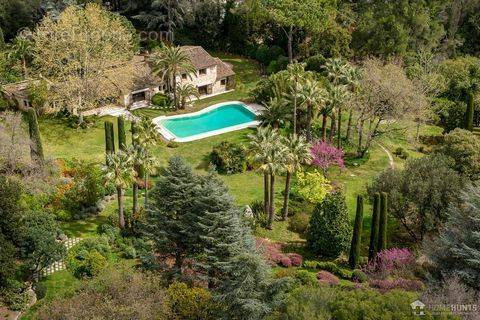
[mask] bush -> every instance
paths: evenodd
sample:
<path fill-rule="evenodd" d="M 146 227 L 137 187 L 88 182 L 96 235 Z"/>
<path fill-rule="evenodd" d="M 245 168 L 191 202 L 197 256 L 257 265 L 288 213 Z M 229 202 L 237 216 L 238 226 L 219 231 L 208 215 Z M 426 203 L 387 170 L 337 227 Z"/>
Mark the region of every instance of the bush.
<path fill-rule="evenodd" d="M 95 164 L 82 161 L 75 160 L 66 164 L 63 174 L 72 179 L 70 183 L 59 189 L 59 193 L 56 197 L 60 197 L 61 208 L 64 210 L 69 212 L 72 216 L 85 210 L 88 208 L 96 207 L 98 202 L 108 193 L 104 186 L 104 176 L 99 166 Z"/>
<path fill-rule="evenodd" d="M 339 280 L 336 276 L 331 273 L 327 271 L 319 271 L 316 275 L 316 277 L 320 283 L 324 284 L 333 285 L 337 285 L 339 284 Z"/>
<path fill-rule="evenodd" d="M 167 147 L 169 148 L 173 148 L 171 149 L 177 148 L 179 147 L 179 143 L 175 141 L 171 140 L 167 143 Z"/>
<path fill-rule="evenodd" d="M 326 60 L 321 54 L 320 54 L 313 56 L 309 57 L 306 61 L 306 65 L 307 64 L 305 69 L 308 71 L 314 71 L 320 73 L 324 72 L 324 67 Z"/>
<path fill-rule="evenodd" d="M 297 274 L 296 274 L 295 278 L 299 280 L 299 282 L 303 285 L 307 285 L 312 286 L 317 284 L 318 283 L 317 279 L 316 274 L 314 274 L 305 270 L 298 270 Z"/>
<path fill-rule="evenodd" d="M 38 300 L 42 299 L 46 296 L 47 292 L 47 288 L 45 284 L 41 282 L 37 283 L 36 283 L 34 287 L 34 290 L 36 294 L 36 296 Z"/>
<path fill-rule="evenodd" d="M 413 253 L 408 249 L 404 248 L 404 249 L 393 248 L 380 251 L 373 260 L 369 262 L 364 271 L 368 274 L 374 276 L 383 278 L 387 277 L 391 275 L 403 275 L 410 270 L 415 266 L 415 259 Z"/>
<path fill-rule="evenodd" d="M 266 239 L 258 238 L 257 237 L 256 242 L 257 247 L 262 254 L 267 263 L 271 266 L 275 266 L 279 265 L 284 267 L 297 266 L 301 266 L 302 262 L 302 256 L 296 253 L 290 253 L 286 254 L 282 253 L 282 245 L 279 243 L 272 242 Z"/>
<path fill-rule="evenodd" d="M 111 250 L 107 238 L 101 237 L 89 238 L 83 240 L 70 249 L 68 253 L 66 263 L 68 268 L 76 278 L 88 277 L 92 277 L 100 273 L 107 265 Z"/>
<path fill-rule="evenodd" d="M 218 145 L 214 147 L 210 155 L 210 159 L 211 163 L 215 165 L 216 168 L 219 173 L 229 174 L 240 173 L 245 172 L 247 168 L 247 153 L 246 148 L 242 145 L 225 141 L 223 141 Z"/>
<path fill-rule="evenodd" d="M 156 106 L 164 108 L 170 106 L 172 102 L 170 98 L 166 95 L 161 93 L 157 93 L 152 97 L 151 101 L 154 106 Z"/>
<path fill-rule="evenodd" d="M 472 180 L 476 180 L 480 178 L 480 139 L 471 132 L 463 129 L 456 129 L 444 136 L 444 140 L 442 144 L 435 149 L 435 151 L 444 155 L 450 158 L 454 161 L 453 169 L 459 173 L 466 176 Z"/>
<path fill-rule="evenodd" d="M 363 283 L 368 281 L 368 277 L 367 276 L 362 270 L 356 269 L 352 271 L 352 281 L 356 282 Z"/>
<path fill-rule="evenodd" d="M 172 311 L 179 319 L 216 319 L 216 311 L 218 308 L 214 302 L 211 293 L 207 289 L 198 287 L 189 288 L 185 283 L 175 282 L 169 286 L 167 290 Z"/>
<path fill-rule="evenodd" d="M 406 159 L 405 160 L 409 157 L 409 153 L 403 148 L 402 147 L 398 147 L 394 152 L 395 155 L 402 159 Z"/>
<path fill-rule="evenodd" d="M 300 254 L 294 253 L 290 253 L 287 255 L 291 262 L 291 265 L 297 267 L 301 266 L 302 264 L 302 256 Z"/>
<path fill-rule="evenodd" d="M 381 280 L 383 279 L 373 280 L 370 281 L 370 286 L 377 289 L 383 293 L 395 289 L 401 289 L 409 291 L 420 291 L 424 289 L 424 286 L 422 282 L 418 280 L 412 280 L 400 278 L 395 279 L 389 279 Z"/>
<path fill-rule="evenodd" d="M 255 59 L 263 64 L 263 65 L 267 66 L 273 61 L 277 60 L 280 56 L 284 54 L 284 52 L 281 48 L 277 46 L 273 46 L 269 47 L 264 45 L 260 45 L 256 50 L 255 55 Z"/>
<path fill-rule="evenodd" d="M 315 270 L 322 270 L 327 271 L 343 279 L 351 279 L 352 275 L 349 271 L 343 269 L 333 262 L 329 261 L 324 262 L 320 261 L 305 261 L 303 264 L 304 267 L 308 269 Z"/>
<path fill-rule="evenodd" d="M 266 70 L 266 73 L 269 75 L 273 74 L 286 69 L 289 63 L 289 61 L 288 57 L 286 57 L 282 55 L 283 56 L 279 56 L 278 59 L 275 60 L 270 62 Z"/>
<path fill-rule="evenodd" d="M 338 191 L 328 195 L 323 202 L 317 205 L 310 220 L 309 230 L 307 236 L 307 243 L 312 252 L 318 255 L 330 258 L 336 258 L 349 247 L 350 237 L 350 225 L 346 203 L 344 194 Z"/>
<path fill-rule="evenodd" d="M 296 213 L 294 216 L 289 219 L 289 229 L 294 232 L 298 233 L 301 235 L 305 235 L 307 231 L 309 225 L 310 215 L 309 215 L 305 213 Z"/>

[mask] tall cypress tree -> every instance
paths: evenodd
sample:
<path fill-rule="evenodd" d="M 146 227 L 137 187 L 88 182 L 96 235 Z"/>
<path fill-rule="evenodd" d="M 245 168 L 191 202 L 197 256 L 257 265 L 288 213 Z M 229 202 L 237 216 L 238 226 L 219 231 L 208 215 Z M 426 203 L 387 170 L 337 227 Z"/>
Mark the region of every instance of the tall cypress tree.
<path fill-rule="evenodd" d="M 467 106 L 465 122 L 465 129 L 471 131 L 473 131 L 474 111 L 474 96 L 472 92 L 469 92 L 467 96 Z"/>
<path fill-rule="evenodd" d="M 371 224 L 370 239 L 368 260 L 370 261 L 375 258 L 375 256 L 378 251 L 377 245 L 378 241 L 379 226 L 380 210 L 380 195 L 381 194 L 377 193 L 374 195 L 373 204 L 373 208 Z"/>
<path fill-rule="evenodd" d="M 110 154 L 115 153 L 114 133 L 113 125 L 114 124 L 108 121 L 107 120 L 104 124 L 105 134 L 105 145 L 106 155 Z"/>
<path fill-rule="evenodd" d="M 360 256 L 361 234 L 363 227 L 363 198 L 360 194 L 357 197 L 357 202 L 355 222 L 354 226 L 351 246 L 350 251 L 349 260 L 349 264 L 351 268 L 355 268 L 358 264 Z"/>
<path fill-rule="evenodd" d="M 133 183 L 132 192 L 132 212 L 134 216 L 138 211 L 138 195 L 139 187 L 137 179 L 135 179 Z M 135 121 L 131 121 L 131 128 L 132 144 L 134 147 L 138 147 L 138 143 L 136 135 L 136 130 Z M 135 170 L 137 173 L 137 177 L 141 178 L 140 174 L 140 170 L 139 165 L 135 166 Z"/>
<path fill-rule="evenodd" d="M 44 162 L 44 156 L 42 143 L 39 129 L 37 117 L 35 109 L 31 108 L 27 108 L 26 115 L 28 123 L 30 140 L 31 140 L 30 148 L 31 158 L 38 166 L 43 166 Z"/>
<path fill-rule="evenodd" d="M 118 130 L 118 143 L 119 149 L 125 151 L 127 148 L 126 136 L 125 127 L 125 121 L 123 117 L 121 116 L 117 118 Z"/>
<path fill-rule="evenodd" d="M 387 224 L 388 218 L 387 214 L 388 208 L 388 197 L 386 193 L 382 191 L 380 198 L 380 210 L 379 227 L 379 231 L 377 248 L 377 252 L 381 251 L 386 249 L 387 239 Z"/>

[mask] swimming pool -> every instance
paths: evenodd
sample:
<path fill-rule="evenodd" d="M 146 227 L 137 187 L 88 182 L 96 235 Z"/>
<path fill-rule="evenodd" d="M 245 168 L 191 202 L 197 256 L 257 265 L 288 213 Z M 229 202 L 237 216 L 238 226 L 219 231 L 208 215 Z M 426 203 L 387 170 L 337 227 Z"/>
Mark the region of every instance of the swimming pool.
<path fill-rule="evenodd" d="M 243 129 L 249 127 L 256 127 L 259 123 L 257 120 L 257 111 L 241 102 L 236 101 L 232 101 L 211 106 L 197 112 L 183 115 L 179 115 L 167 117 L 158 117 L 153 120 L 160 132 L 166 139 L 181 142 L 185 142 L 192 141 L 232 131 Z"/>

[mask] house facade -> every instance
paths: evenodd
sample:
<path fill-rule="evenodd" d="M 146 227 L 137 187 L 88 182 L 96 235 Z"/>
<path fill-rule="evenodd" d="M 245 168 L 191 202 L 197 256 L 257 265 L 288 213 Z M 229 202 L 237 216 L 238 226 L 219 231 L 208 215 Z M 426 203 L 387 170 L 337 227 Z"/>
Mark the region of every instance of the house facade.
<path fill-rule="evenodd" d="M 224 62 L 221 59 L 212 57 L 206 50 L 199 46 L 185 46 L 181 48 L 190 59 L 196 71 L 194 74 L 180 73 L 176 75 L 176 81 L 178 85 L 190 84 L 196 87 L 201 98 L 207 96 L 219 94 L 233 90 L 235 87 L 235 73 L 231 65 Z M 157 93 L 165 93 L 167 89 L 167 85 L 164 80 L 157 77 L 152 77 L 146 81 L 140 81 L 135 85 L 135 89 L 130 93 L 123 96 L 123 105 L 128 108 L 148 104 L 152 97 Z M 147 61 L 149 56 L 138 56 L 138 65 L 142 64 L 148 74 L 152 75 L 150 67 Z"/>
<path fill-rule="evenodd" d="M 184 46 L 182 49 L 190 59 L 196 71 L 195 74 L 187 75 L 183 73 L 176 74 L 176 80 L 177 84 L 191 84 L 197 88 L 200 98 L 207 96 L 219 94 L 233 90 L 235 87 L 235 73 L 231 65 L 224 62 L 220 59 L 212 57 L 209 53 L 199 46 Z M 134 108 L 148 106 L 153 96 L 157 93 L 165 93 L 167 90 L 167 83 L 162 79 L 153 75 L 148 62 L 148 55 L 139 55 L 134 57 L 134 64 L 145 73 L 136 80 L 132 91 L 118 97 L 118 102 L 126 108 Z M 30 106 L 27 90 L 30 82 L 29 80 L 3 86 L 1 92 L 5 98 L 16 102 L 17 106 L 22 109 Z M 55 112 L 54 108 L 55 102 L 48 112 Z"/>

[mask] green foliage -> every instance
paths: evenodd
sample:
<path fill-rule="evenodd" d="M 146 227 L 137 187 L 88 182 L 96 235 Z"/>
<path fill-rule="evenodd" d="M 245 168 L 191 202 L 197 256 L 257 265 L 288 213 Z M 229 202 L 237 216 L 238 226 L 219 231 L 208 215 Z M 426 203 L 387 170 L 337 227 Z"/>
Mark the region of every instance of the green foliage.
<path fill-rule="evenodd" d="M 67 163 L 68 168 L 68 172 L 72 179 L 68 189 L 66 190 L 61 199 L 62 208 L 68 212 L 71 218 L 79 215 L 84 211 L 90 211 L 87 213 L 97 213 L 102 207 L 98 205 L 100 200 L 111 191 L 104 188 L 104 175 L 100 167 L 96 164 L 84 161 L 79 161 L 74 159 L 72 162 Z"/>
<path fill-rule="evenodd" d="M 384 294 L 377 292 L 379 291 L 368 289 L 348 289 L 340 287 L 318 287 L 305 286 L 297 288 L 290 293 L 286 302 L 279 311 L 272 319 L 315 319 L 326 320 L 331 319 L 344 320 L 367 319 L 392 319 L 407 320 L 412 318 L 411 302 L 417 299 L 416 293 L 409 293 L 404 291 L 394 290 Z M 438 319 L 439 315 L 434 317 L 427 311 L 423 318 L 428 319 Z M 455 318 L 444 315 L 439 318 L 446 319 L 453 319 Z"/>
<path fill-rule="evenodd" d="M 465 96 L 471 91 L 475 96 L 480 86 L 480 58 L 469 56 L 465 56 L 454 59 L 450 59 L 443 61 L 440 67 L 440 73 L 444 76 L 447 81 L 447 90 L 441 95 L 453 101 L 461 101 L 465 103 Z"/>
<path fill-rule="evenodd" d="M 380 194 L 380 210 L 379 225 L 378 240 L 377 251 L 381 251 L 386 249 L 387 241 L 387 234 L 388 212 L 388 195 L 384 192 Z"/>
<path fill-rule="evenodd" d="M 465 115 L 466 111 L 466 104 L 460 101 L 453 101 L 446 98 L 437 98 L 433 100 L 433 109 L 435 113 L 438 118 L 436 123 L 440 126 L 443 127 L 446 132 L 449 132 L 457 128 L 461 128 L 464 124 Z"/>
<path fill-rule="evenodd" d="M 332 189 L 330 183 L 324 176 L 321 172 L 317 170 L 311 171 L 302 171 L 297 173 L 297 177 L 296 184 L 292 186 L 292 193 L 300 198 L 305 200 L 311 203 L 319 203 L 323 201 L 323 200 Z"/>
<path fill-rule="evenodd" d="M 123 117 L 119 117 L 117 118 L 118 124 L 118 141 L 119 149 L 125 151 L 127 148 L 126 136 L 125 125 L 125 120 Z"/>
<path fill-rule="evenodd" d="M 472 133 L 468 131 L 460 129 L 455 129 L 455 130 L 444 136 L 444 142 L 435 148 L 436 152 L 440 153 L 450 158 L 454 161 L 453 168 L 459 173 L 466 176 L 472 180 L 476 180 L 480 178 L 480 139 Z"/>
<path fill-rule="evenodd" d="M 339 191 L 327 195 L 323 201 L 316 206 L 310 220 L 309 230 L 307 236 L 307 244 L 314 254 L 330 258 L 336 258 L 348 248 L 350 237 L 350 230 L 348 212 L 344 194 Z"/>
<path fill-rule="evenodd" d="M 438 238 L 436 238 L 428 244 L 427 249 L 428 254 L 434 262 L 436 267 L 444 277 L 450 277 L 455 276 L 459 278 L 466 284 L 476 290 L 480 290 L 480 239 L 478 235 L 480 231 L 480 191 L 478 187 L 470 186 L 461 193 L 462 204 L 453 204 L 448 211 L 448 219 Z"/>
<path fill-rule="evenodd" d="M 379 175 L 367 189 L 370 196 L 378 192 L 387 192 L 389 200 L 389 214 L 395 218 L 413 242 L 421 241 L 426 234 L 437 231 L 446 219 L 446 213 L 448 206 L 457 203 L 459 194 L 462 187 L 462 181 L 459 175 L 451 168 L 453 162 L 443 155 L 432 155 L 426 157 L 407 160 L 404 170 L 394 170 L 388 169 Z"/>
<path fill-rule="evenodd" d="M 357 203 L 355 220 L 351 245 L 350 250 L 349 260 L 349 264 L 351 268 L 355 268 L 359 262 L 360 253 L 361 239 L 361 234 L 363 230 L 363 198 L 360 194 L 357 197 Z"/>
<path fill-rule="evenodd" d="M 44 156 L 42 143 L 35 109 L 31 108 L 28 108 L 27 113 L 27 120 L 29 129 L 29 133 L 32 143 L 30 148 L 32 161 L 34 161 L 38 165 L 43 166 L 44 160 Z"/>
<path fill-rule="evenodd" d="M 406 151 L 403 147 L 399 147 L 392 153 L 394 154 L 402 159 L 406 160 L 409 156 L 409 154 L 407 150 Z"/>
<path fill-rule="evenodd" d="M 326 60 L 321 54 L 320 54 L 309 57 L 306 61 L 306 67 L 305 69 L 309 71 L 314 71 L 320 73 L 324 71 L 324 67 Z"/>
<path fill-rule="evenodd" d="M 368 258 L 370 262 L 375 256 L 378 252 L 379 225 L 380 219 L 380 194 L 376 192 L 373 196 L 373 204 L 371 224 L 370 237 L 369 250 L 369 254 Z"/>
<path fill-rule="evenodd" d="M 241 173 L 246 171 L 247 167 L 247 153 L 246 149 L 243 145 L 236 143 L 226 141 L 222 141 L 219 145 L 215 146 L 210 154 L 210 160 L 213 165 L 215 165 L 216 170 L 220 173 L 228 174 Z"/>
<path fill-rule="evenodd" d="M 107 266 L 110 255 L 110 247 L 106 238 L 102 237 L 97 237 L 93 238 L 86 238 L 69 250 L 66 261 L 67 267 L 73 274 L 76 278 L 91 277 L 99 274 Z"/>
<path fill-rule="evenodd" d="M 190 320 L 201 319 L 217 319 L 218 315 L 218 307 L 213 300 L 211 292 L 204 288 L 197 287 L 189 288 L 186 283 L 176 282 L 170 284 L 167 290 L 170 304 L 173 313 L 180 319 Z"/>
<path fill-rule="evenodd" d="M 356 269 L 352 271 L 352 281 L 362 283 L 364 283 L 368 281 L 368 277 L 367 276 L 363 271 L 359 269 Z"/>
<path fill-rule="evenodd" d="M 310 217 L 311 216 L 306 213 L 302 212 L 298 212 L 291 217 L 289 219 L 289 230 L 300 234 L 301 235 L 305 235 L 308 229 Z"/>
<path fill-rule="evenodd" d="M 153 96 L 151 101 L 153 105 L 158 107 L 165 108 L 170 106 L 172 102 L 170 98 L 166 95 L 161 93 L 158 93 Z"/>
<path fill-rule="evenodd" d="M 49 90 L 46 81 L 40 81 L 37 83 L 33 82 L 28 85 L 27 90 L 27 96 L 31 106 L 37 111 L 37 113 L 41 115 L 45 106 L 48 101 Z"/>
<path fill-rule="evenodd" d="M 278 59 L 275 60 L 270 62 L 266 70 L 266 73 L 270 75 L 286 69 L 289 63 L 289 59 L 286 57 L 282 55 L 283 56 L 279 56 Z"/>
<path fill-rule="evenodd" d="M 255 52 L 253 54 L 252 58 L 254 58 L 261 63 L 266 66 L 269 66 L 272 62 L 277 60 L 280 56 L 284 54 L 284 50 L 277 46 L 271 46 L 271 47 L 264 45 L 262 45 L 257 47 Z"/>

